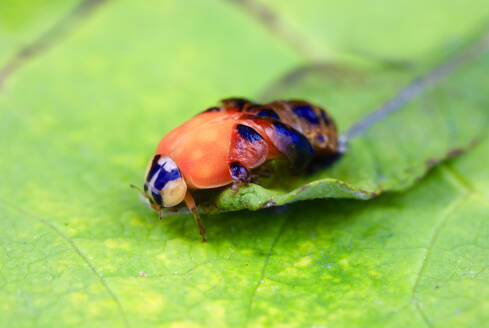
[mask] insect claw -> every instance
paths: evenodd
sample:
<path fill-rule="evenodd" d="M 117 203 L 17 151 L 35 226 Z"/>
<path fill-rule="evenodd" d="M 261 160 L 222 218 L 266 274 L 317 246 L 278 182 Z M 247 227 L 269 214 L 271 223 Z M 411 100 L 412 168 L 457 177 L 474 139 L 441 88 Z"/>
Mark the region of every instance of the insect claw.
<path fill-rule="evenodd" d="M 206 233 L 204 227 L 201 225 L 199 225 L 200 231 L 200 233 L 202 237 L 202 242 L 206 242 L 207 241 L 206 237 Z"/>
<path fill-rule="evenodd" d="M 241 187 L 242 183 L 241 181 L 237 181 L 233 182 L 231 189 L 231 193 L 233 196 L 237 194 L 239 191 Z"/>
<path fill-rule="evenodd" d="M 199 228 L 200 234 L 202 237 L 202 242 L 206 242 L 207 241 L 206 237 L 206 233 L 205 229 L 200 220 L 200 217 L 196 208 L 192 211 L 194 216 L 194 220 L 195 220 Z"/>

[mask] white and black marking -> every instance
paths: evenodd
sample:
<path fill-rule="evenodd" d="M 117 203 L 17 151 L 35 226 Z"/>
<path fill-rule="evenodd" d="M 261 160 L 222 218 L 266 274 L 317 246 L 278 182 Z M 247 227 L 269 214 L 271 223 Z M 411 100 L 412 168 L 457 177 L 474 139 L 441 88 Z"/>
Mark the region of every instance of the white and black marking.
<path fill-rule="evenodd" d="M 161 157 L 160 155 L 156 155 L 153 160 L 152 165 L 150 169 L 148 174 L 147 181 L 145 184 L 145 192 L 147 189 L 147 194 L 153 201 L 159 205 L 162 205 L 163 201 L 162 200 L 161 191 L 165 186 L 169 182 L 181 178 L 182 176 L 179 170 L 173 160 L 168 157 Z"/>
<path fill-rule="evenodd" d="M 241 137 L 250 142 L 253 143 L 253 142 L 263 140 L 263 138 L 257 131 L 250 127 L 245 125 L 239 124 L 238 123 L 237 128 L 238 132 Z"/>

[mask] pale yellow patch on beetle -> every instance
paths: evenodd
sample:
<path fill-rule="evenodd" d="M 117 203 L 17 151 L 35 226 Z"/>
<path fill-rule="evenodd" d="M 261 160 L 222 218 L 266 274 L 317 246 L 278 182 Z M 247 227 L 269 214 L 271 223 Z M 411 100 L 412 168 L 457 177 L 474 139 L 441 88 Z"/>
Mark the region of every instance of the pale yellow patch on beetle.
<path fill-rule="evenodd" d="M 165 156 L 155 155 L 159 157 L 157 163 L 154 163 L 155 157 L 150 161 L 146 169 L 145 180 L 148 180 L 148 175 L 153 167 L 155 167 L 156 172 L 154 172 L 150 180 L 145 184 L 145 190 L 143 196 L 142 194 L 143 201 L 149 200 L 149 206 L 158 211 L 163 207 L 172 207 L 177 205 L 184 200 L 187 190 L 187 184 L 179 172 L 180 177 L 176 178 L 174 172 L 172 177 L 167 177 L 168 174 L 178 169 L 174 161 L 169 157 Z M 163 187 L 160 191 L 156 186 L 157 180 L 161 177 L 165 183 Z M 158 194 L 161 198 L 160 202 L 156 200 L 159 199 Z"/>
<path fill-rule="evenodd" d="M 168 182 L 161 191 L 162 198 L 164 207 L 172 207 L 177 205 L 182 202 L 185 197 L 187 190 L 187 186 L 183 178 L 179 178 Z"/>
<path fill-rule="evenodd" d="M 202 149 L 198 149 L 194 150 L 191 154 L 191 159 L 197 161 L 201 159 L 204 155 L 204 153 Z"/>
<path fill-rule="evenodd" d="M 217 130 L 210 129 L 206 130 L 199 135 L 199 139 L 205 142 L 211 142 L 216 141 L 219 137 L 219 131 Z"/>
<path fill-rule="evenodd" d="M 212 163 L 201 163 L 203 164 L 199 167 L 198 174 L 200 178 L 207 178 L 213 174 L 213 167 Z"/>

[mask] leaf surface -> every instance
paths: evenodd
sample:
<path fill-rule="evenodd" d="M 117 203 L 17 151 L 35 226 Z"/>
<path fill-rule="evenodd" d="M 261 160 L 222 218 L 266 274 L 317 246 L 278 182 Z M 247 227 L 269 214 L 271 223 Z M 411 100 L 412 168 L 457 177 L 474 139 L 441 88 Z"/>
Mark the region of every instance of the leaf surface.
<path fill-rule="evenodd" d="M 221 210 L 260 207 L 271 199 L 278 203 L 321 197 L 367 198 L 386 189 L 392 191 L 367 201 L 347 199 L 311 200 L 259 211 L 242 211 L 203 216 L 210 241 L 202 244 L 193 220 L 186 215 L 175 215 L 158 222 L 156 215 L 142 206 L 128 185 L 141 180 L 146 162 L 163 134 L 224 96 L 241 95 L 262 100 L 278 97 L 304 97 L 328 107 L 343 132 L 390 99 L 414 78 L 423 75 L 476 38 L 469 32 L 484 12 L 458 8 L 458 24 L 434 24 L 437 35 L 455 35 L 455 47 L 427 37 L 417 56 L 415 37 L 406 44 L 418 65 L 402 69 L 353 61 L 335 41 L 349 35 L 340 29 L 319 29 L 309 34 L 310 22 L 284 5 L 278 9 L 303 26 L 302 32 L 338 50 L 337 63 L 319 64 L 291 79 L 287 72 L 298 72 L 307 60 L 234 3 L 221 1 L 157 2 L 111 1 L 99 7 L 49 49 L 30 58 L 6 79 L 0 94 L 0 315 L 3 325 L 10 327 L 172 327 L 349 326 L 402 327 L 423 326 L 485 326 L 489 320 L 488 223 L 489 175 L 487 168 L 489 141 L 486 136 L 488 56 L 481 52 L 454 72 L 351 141 L 347 154 L 333 166 L 312 176 L 286 179 L 290 185 L 275 189 L 252 186 L 233 198 L 219 197 Z M 444 162 L 428 172 L 428 167 L 470 145 L 476 137 L 481 140 L 462 156 Z M 51 26 L 51 14 L 65 10 L 61 1 L 45 17 L 42 24 Z M 384 38 L 380 34 L 374 43 L 385 44 L 395 39 L 395 30 Z M 438 7 L 429 5 L 421 15 L 436 15 Z M 328 52 L 313 42 L 311 47 L 326 58 Z M 343 13 L 352 27 L 358 14 Z M 304 9 L 317 10 L 313 2 L 304 2 Z M 364 23 L 357 33 L 371 33 Z M 309 187 L 295 194 L 296 189 L 309 183 Z M 389 55 L 389 48 L 377 53 Z"/>
<path fill-rule="evenodd" d="M 0 67 L 9 62 L 13 62 L 13 58 L 34 40 L 52 29 L 56 22 L 76 9 L 77 2 L 74 0 L 62 1 L 58 0 L 54 1 L 45 0 L 29 1 L 3 0 L 0 4 Z M 87 2 L 95 2 L 91 0 L 86 1 Z"/>
<path fill-rule="evenodd" d="M 373 123 L 361 134 L 351 139 L 344 155 L 330 167 L 321 169 L 315 174 L 297 178 L 291 175 L 281 187 L 264 188 L 258 184 L 245 188 L 236 195 L 229 190 L 222 192 L 217 199 L 218 210 L 256 209 L 308 199 L 323 198 L 347 198 L 366 199 L 374 197 L 385 191 L 400 191 L 409 187 L 435 165 L 445 159 L 458 155 L 475 144 L 487 130 L 489 100 L 484 91 L 486 85 L 481 82 L 489 72 L 488 41 L 483 37 L 481 57 L 468 62 L 435 85 L 425 85 L 420 81 L 433 79 L 433 73 L 414 82 L 399 93 L 390 103 L 401 102 L 406 94 L 407 103 L 398 105 L 399 110 Z M 328 104 L 331 115 L 337 118 L 340 131 L 345 131 L 344 127 L 352 124 L 352 117 L 367 115 L 380 99 L 385 99 L 385 94 L 406 75 L 395 71 L 376 70 L 356 73 L 352 78 L 347 71 L 332 70 L 320 73 L 308 73 L 297 81 L 274 92 L 273 98 L 280 99 L 284 97 L 307 99 L 317 99 L 318 103 Z M 410 96 L 418 88 L 426 89 L 420 95 Z"/>

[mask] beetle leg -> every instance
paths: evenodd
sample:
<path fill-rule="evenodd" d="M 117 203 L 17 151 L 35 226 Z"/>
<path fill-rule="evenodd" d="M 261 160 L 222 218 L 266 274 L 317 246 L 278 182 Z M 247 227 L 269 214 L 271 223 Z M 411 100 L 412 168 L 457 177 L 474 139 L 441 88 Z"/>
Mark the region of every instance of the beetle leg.
<path fill-rule="evenodd" d="M 200 218 L 195 201 L 189 192 L 187 191 L 186 195 L 185 196 L 185 202 L 189 210 L 193 213 L 194 219 L 198 227 L 199 227 L 200 233 L 202 237 L 202 241 L 205 242 L 207 241 L 206 236 L 206 232 L 204 227 L 200 219 Z"/>
<path fill-rule="evenodd" d="M 238 162 L 232 162 L 229 167 L 230 173 L 233 180 L 232 189 L 233 194 L 236 194 L 239 190 L 241 186 L 241 185 L 245 184 L 246 186 L 250 181 L 250 175 L 248 169 L 240 163 Z"/>

